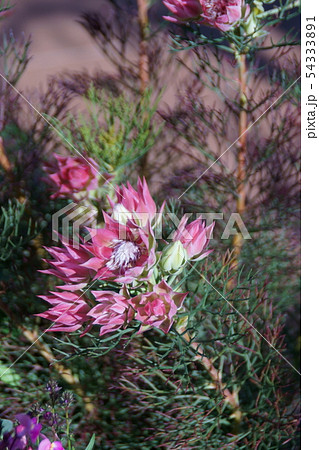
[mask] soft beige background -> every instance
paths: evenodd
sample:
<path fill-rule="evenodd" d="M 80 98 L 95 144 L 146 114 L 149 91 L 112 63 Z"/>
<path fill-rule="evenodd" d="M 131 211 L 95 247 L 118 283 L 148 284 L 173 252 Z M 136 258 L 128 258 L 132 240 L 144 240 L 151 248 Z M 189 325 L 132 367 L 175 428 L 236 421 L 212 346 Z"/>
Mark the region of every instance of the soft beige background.
<path fill-rule="evenodd" d="M 19 84 L 20 88 L 32 88 L 45 84 L 49 75 L 55 75 L 59 72 L 67 69 L 71 71 L 86 68 L 91 72 L 97 69 L 107 68 L 107 63 L 89 35 L 77 21 L 81 13 L 88 10 L 107 11 L 105 1 L 100 0 L 18 0 L 12 14 L 3 22 L 3 26 L 8 32 L 11 28 L 17 38 L 23 33 L 32 38 L 32 43 L 30 51 L 32 58 Z"/>
<path fill-rule="evenodd" d="M 106 60 L 89 35 L 77 21 L 81 14 L 86 11 L 98 11 L 108 14 L 107 2 L 103 0 L 17 0 L 12 14 L 0 23 L 7 33 L 11 28 L 17 38 L 23 33 L 32 38 L 32 43 L 30 51 L 32 59 L 19 84 L 20 88 L 29 87 L 33 88 L 45 83 L 50 75 L 54 75 L 67 69 L 70 71 L 84 69 L 94 73 L 97 69 L 110 69 Z M 158 0 L 157 13 L 152 15 L 161 20 L 162 13 L 167 10 L 161 6 L 161 0 Z M 272 37 L 275 41 L 283 34 L 279 29 L 273 29 L 271 33 Z M 263 52 L 263 57 L 267 59 L 271 56 L 271 52 Z M 296 48 L 296 52 L 298 55 L 300 50 Z"/>

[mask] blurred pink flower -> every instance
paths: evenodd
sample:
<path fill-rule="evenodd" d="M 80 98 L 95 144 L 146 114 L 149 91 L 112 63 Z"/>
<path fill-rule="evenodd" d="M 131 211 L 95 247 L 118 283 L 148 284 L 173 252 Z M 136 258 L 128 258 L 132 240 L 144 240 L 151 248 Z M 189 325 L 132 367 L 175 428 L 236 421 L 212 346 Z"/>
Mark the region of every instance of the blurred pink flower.
<path fill-rule="evenodd" d="M 245 0 L 163 0 L 164 5 L 173 13 L 173 16 L 163 16 L 166 20 L 177 23 L 191 21 L 216 28 L 222 31 L 228 31 L 242 18 L 247 17 L 249 10 L 249 5 L 246 5 Z"/>
<path fill-rule="evenodd" d="M 188 258 L 194 261 L 197 261 L 202 259 L 209 255 L 213 251 L 211 250 L 203 252 L 208 243 L 212 233 L 214 225 L 214 223 L 207 227 L 205 226 L 205 222 L 199 218 L 187 225 L 187 216 L 184 216 L 180 222 L 178 228 L 173 236 L 173 241 L 180 241 L 183 245 L 187 252 Z"/>
<path fill-rule="evenodd" d="M 91 291 L 99 303 L 87 314 L 95 319 L 93 324 L 101 325 L 100 335 L 114 331 L 122 327 L 125 327 L 129 321 L 131 321 L 134 315 L 134 312 L 128 301 L 124 296 L 111 291 Z"/>
<path fill-rule="evenodd" d="M 42 440 L 39 445 L 38 450 L 64 450 L 64 447 L 63 447 L 61 442 L 59 441 L 55 441 L 51 443 L 49 439 L 45 438 L 47 439 Z"/>
<path fill-rule="evenodd" d="M 173 323 L 177 311 L 182 305 L 187 293 L 180 293 L 174 292 L 168 284 L 164 280 L 153 287 L 153 291 L 138 295 L 129 300 L 129 302 L 136 312 L 136 319 L 140 321 L 144 326 L 147 325 L 161 329 L 164 333 L 168 333 Z"/>
<path fill-rule="evenodd" d="M 199 17 L 202 11 L 201 5 L 199 0 L 163 0 L 164 5 L 172 12 L 174 16 L 163 16 L 166 20 L 177 23 L 187 21 L 199 19 Z"/>
<path fill-rule="evenodd" d="M 7 6 L 7 9 L 6 9 L 1 12 L 0 13 L 0 20 L 4 18 L 8 17 L 13 14 L 14 10 L 14 9 L 9 6 Z M 3 6 L 2 7 L 3 9 Z"/>
<path fill-rule="evenodd" d="M 61 331 L 70 332 L 78 330 L 84 323 L 90 319 L 87 315 L 90 309 L 90 308 L 83 295 L 78 292 L 68 292 L 64 291 L 60 292 L 51 292 L 52 295 L 38 296 L 54 306 L 47 311 L 36 315 L 54 322 L 54 325 L 50 327 L 50 331 Z"/>
<path fill-rule="evenodd" d="M 88 250 L 88 246 L 85 247 L 75 248 L 72 243 L 68 243 L 61 237 L 64 248 L 57 247 L 45 248 L 55 260 L 43 260 L 52 266 L 52 268 L 39 271 L 43 273 L 52 275 L 67 283 L 75 283 L 75 285 L 63 286 L 63 289 L 68 290 L 77 290 L 83 288 L 94 275 L 91 270 L 82 265 L 89 260 L 93 256 Z"/>
<path fill-rule="evenodd" d="M 83 267 L 94 269 L 97 273 L 94 279 L 111 280 L 124 283 L 129 283 L 138 278 L 142 280 L 147 279 L 151 276 L 151 270 L 156 261 L 155 248 L 155 240 L 150 225 L 146 227 L 142 228 L 130 221 L 128 221 L 127 225 L 123 225 L 104 213 L 105 227 L 97 229 L 89 229 L 92 239 L 92 245 L 89 249 L 95 256 L 83 264 Z"/>
<path fill-rule="evenodd" d="M 246 17 L 249 12 L 249 6 L 245 4 L 245 0 L 200 0 L 201 5 L 203 11 L 201 15 L 202 19 L 200 23 L 217 28 L 222 31 L 227 31 L 231 29 L 237 21 L 244 17 Z"/>
<path fill-rule="evenodd" d="M 50 198 L 74 198 L 78 200 L 88 196 L 89 191 L 96 190 L 99 186 L 101 182 L 103 185 L 103 177 L 107 181 L 113 177 L 108 174 L 100 174 L 98 165 L 96 163 L 92 158 L 86 157 L 80 157 L 62 156 L 54 153 L 57 163 L 55 166 L 45 166 L 51 180 L 55 184 L 57 191 Z"/>
<path fill-rule="evenodd" d="M 142 181 L 139 177 L 136 190 L 132 187 L 128 181 L 127 188 L 125 185 L 117 186 L 116 192 L 117 198 L 117 203 L 113 202 L 109 197 L 109 201 L 113 210 L 113 216 L 122 223 L 121 214 L 130 213 L 136 213 L 134 214 L 128 214 L 127 218 L 143 224 L 145 225 L 149 220 L 150 224 L 156 216 L 157 209 L 154 201 L 151 195 L 145 178 Z M 159 212 L 160 215 L 164 207 L 164 203 Z"/>

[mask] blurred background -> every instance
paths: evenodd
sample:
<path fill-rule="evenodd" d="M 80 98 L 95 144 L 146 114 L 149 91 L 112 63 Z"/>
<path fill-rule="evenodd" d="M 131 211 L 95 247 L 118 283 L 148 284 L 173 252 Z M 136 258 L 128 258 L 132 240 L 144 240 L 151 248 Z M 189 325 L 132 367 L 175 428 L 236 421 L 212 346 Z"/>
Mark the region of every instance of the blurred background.
<path fill-rule="evenodd" d="M 111 66 L 88 34 L 78 22 L 79 18 L 84 12 L 91 11 L 103 14 L 107 17 L 109 10 L 108 2 L 104 0 L 19 0 L 11 14 L 6 20 L 1 23 L 2 28 L 6 31 L 12 30 L 16 37 L 23 33 L 27 36 L 31 35 L 32 43 L 31 51 L 32 60 L 24 73 L 19 85 L 22 89 L 38 87 L 47 83 L 49 76 L 54 76 L 63 71 L 75 71 L 86 68 L 91 74 L 97 70 L 106 69 L 110 72 Z M 162 15 L 167 14 L 167 10 L 162 4 L 161 0 L 154 1 L 150 13 L 150 19 L 153 25 L 163 27 L 168 24 L 163 24 Z M 299 19 L 298 17 L 273 30 L 272 36 L 275 40 L 283 36 L 286 30 L 290 28 L 299 29 Z M 264 52 L 263 57 L 270 58 L 273 51 Z M 300 50 L 298 46 L 293 51 L 300 56 Z M 122 3 L 132 4 L 131 0 L 122 0 Z M 134 43 L 132 43 L 132 51 L 134 51 Z"/>

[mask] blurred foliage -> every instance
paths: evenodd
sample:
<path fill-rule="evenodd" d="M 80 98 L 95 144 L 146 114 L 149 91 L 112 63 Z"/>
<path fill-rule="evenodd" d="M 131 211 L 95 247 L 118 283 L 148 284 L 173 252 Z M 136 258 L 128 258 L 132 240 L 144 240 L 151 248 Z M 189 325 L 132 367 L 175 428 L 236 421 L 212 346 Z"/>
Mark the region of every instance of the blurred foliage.
<path fill-rule="evenodd" d="M 1 207 L 0 226 L 0 260 L 2 263 L 10 259 L 14 258 L 13 252 L 19 252 L 19 251 L 27 241 L 32 239 L 31 230 L 31 223 L 29 222 L 27 229 L 21 230 L 20 222 L 24 212 L 25 205 L 17 202 L 14 206 L 10 200 L 7 209 Z"/>
<path fill-rule="evenodd" d="M 123 168 L 132 164 L 140 158 L 153 146 L 161 131 L 161 127 L 156 122 L 154 116 L 157 110 L 159 97 L 154 103 L 151 98 L 151 92 L 146 92 L 137 103 L 120 94 L 118 97 L 108 96 L 91 85 L 87 93 L 87 100 L 88 104 L 87 111 L 89 117 L 83 114 L 77 117 L 69 116 L 64 127 L 56 118 L 48 118 L 54 127 L 64 139 L 65 146 L 69 146 L 70 150 L 74 153 L 74 149 L 81 154 L 86 152 L 99 163 L 100 167 L 111 173 L 120 173 Z"/>

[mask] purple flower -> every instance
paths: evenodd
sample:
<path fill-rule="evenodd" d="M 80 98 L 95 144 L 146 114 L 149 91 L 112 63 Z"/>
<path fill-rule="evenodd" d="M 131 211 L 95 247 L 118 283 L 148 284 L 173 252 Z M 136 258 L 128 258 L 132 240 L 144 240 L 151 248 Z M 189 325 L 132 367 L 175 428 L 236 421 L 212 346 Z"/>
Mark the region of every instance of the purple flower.
<path fill-rule="evenodd" d="M 25 414 L 20 414 L 16 416 L 16 418 L 20 423 L 16 428 L 16 436 L 18 437 L 22 437 L 26 436 L 30 437 L 32 443 L 34 443 L 37 439 L 40 433 L 42 426 L 42 425 L 38 423 L 37 418 L 31 418 L 29 415 Z"/>
<path fill-rule="evenodd" d="M 12 445 L 15 439 L 11 434 L 12 433 L 8 432 L 3 435 L 3 439 L 4 440 L 0 441 L 0 450 L 5 450 L 9 448 L 9 449 L 13 448 Z"/>

